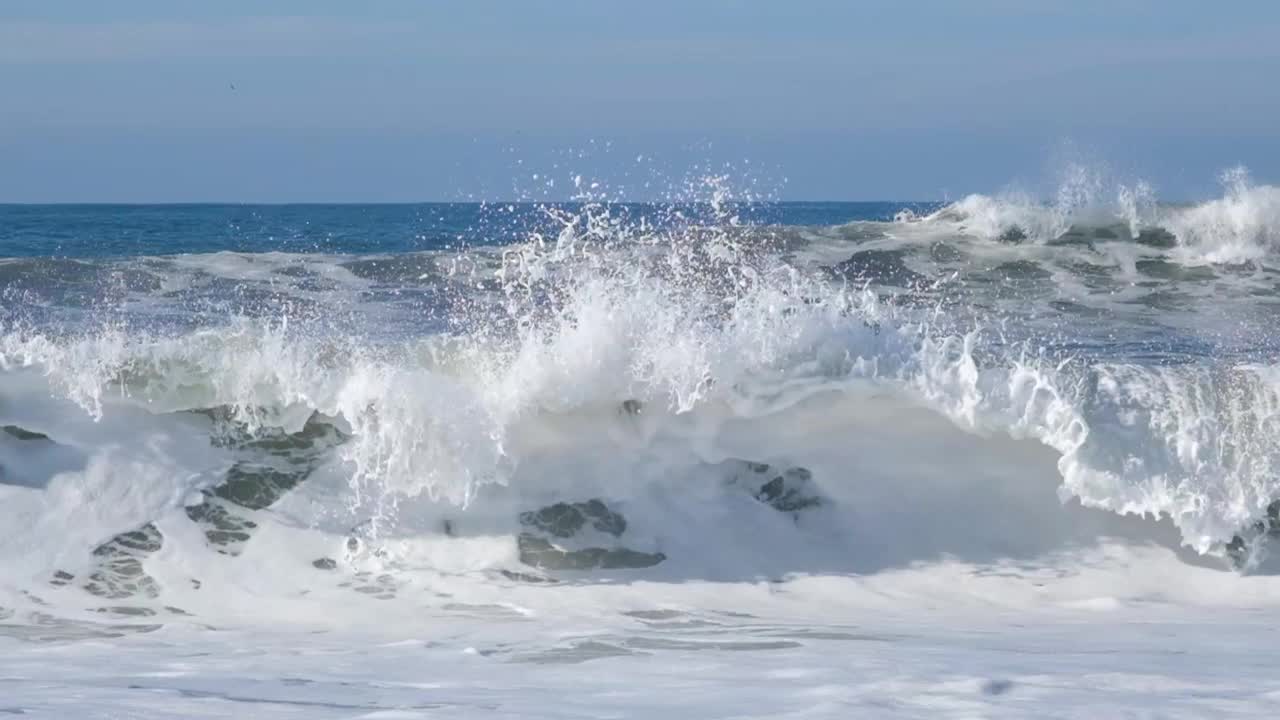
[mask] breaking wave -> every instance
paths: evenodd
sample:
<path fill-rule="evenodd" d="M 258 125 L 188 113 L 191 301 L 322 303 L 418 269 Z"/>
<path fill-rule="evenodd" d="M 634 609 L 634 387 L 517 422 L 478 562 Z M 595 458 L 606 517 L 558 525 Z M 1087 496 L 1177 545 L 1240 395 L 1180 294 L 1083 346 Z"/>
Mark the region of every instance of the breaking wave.
<path fill-rule="evenodd" d="M 1072 179 L 1062 185 L 1055 200 L 1047 204 L 1025 193 L 1010 192 L 997 196 L 971 195 L 921 219 L 925 222 L 952 225 L 962 232 L 990 240 L 1048 242 L 1077 239 L 1112 240 L 1119 239 L 1177 246 L 1183 261 L 1210 263 L 1238 263 L 1266 258 L 1280 245 L 1280 187 L 1253 184 L 1246 168 L 1239 167 L 1223 173 L 1221 180 L 1224 191 L 1222 198 L 1187 206 L 1157 204 L 1154 190 L 1144 182 L 1116 186 L 1110 195 L 1103 189 L 1107 186 L 1096 176 L 1083 169 L 1075 169 Z"/>
<path fill-rule="evenodd" d="M 951 555 L 992 558 L 1051 553 L 1063 542 L 1119 531 L 1155 538 L 1169 524 L 1185 546 L 1248 566 L 1263 555 L 1280 487 L 1280 369 L 1246 341 L 1205 343 L 1195 327 L 1174 320 L 1180 306 L 1147 301 L 1114 306 L 1106 341 L 1097 341 L 1099 302 L 1117 302 L 1110 280 L 1134 287 L 1125 272 L 1145 273 L 1146 290 L 1164 295 L 1250 279 L 1179 271 L 1179 252 L 1212 261 L 1260 257 L 1273 240 L 1276 191 L 1234 177 L 1226 198 L 1190 208 L 1158 207 L 1142 187 L 1125 192 L 1096 228 L 1123 226 L 1139 241 L 1158 228 L 1176 240 L 1159 259 L 1043 252 L 987 260 L 972 238 L 1060 241 L 1095 211 L 1092 202 L 1066 191 L 1058 206 L 974 196 L 920 219 L 861 225 L 849 259 L 833 264 L 830 230 L 740 226 L 712 204 L 706 217 L 655 227 L 618 222 L 606 204 L 553 212 L 560 229 L 514 245 L 392 256 L 216 255 L 88 263 L 94 279 L 124 261 L 139 280 L 116 286 L 127 313 L 89 313 L 79 323 L 39 321 L 50 302 L 37 287 L 22 290 L 31 312 L 10 314 L 0 338 L 0 555 L 18 582 L 80 587 L 104 598 L 170 598 L 211 580 L 187 572 L 198 557 L 256 555 L 249 568 L 301 562 L 314 572 L 378 561 L 548 583 L 564 572 L 780 573 L 811 570 L 871 571 Z M 193 303 L 191 292 L 224 292 L 232 299 Z M 959 228 L 939 241 L 937 226 Z"/>

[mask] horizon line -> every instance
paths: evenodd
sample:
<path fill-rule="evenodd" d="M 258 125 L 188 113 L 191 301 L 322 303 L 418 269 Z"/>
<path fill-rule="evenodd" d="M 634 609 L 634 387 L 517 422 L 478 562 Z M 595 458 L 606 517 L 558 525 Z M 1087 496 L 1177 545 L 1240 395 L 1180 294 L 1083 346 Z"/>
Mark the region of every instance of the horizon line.
<path fill-rule="evenodd" d="M 108 207 L 207 206 L 404 206 L 427 205 L 522 205 L 533 206 L 547 204 L 663 205 L 712 204 L 710 200 L 673 201 L 669 200 L 614 200 L 549 199 L 545 200 L 428 200 L 372 201 L 349 200 L 257 201 L 218 200 L 168 201 L 0 201 L 0 207 Z M 938 199 L 926 200 L 877 199 L 869 200 L 790 199 L 782 200 L 764 200 L 732 199 L 728 203 L 744 205 L 825 204 L 947 204 L 955 201 Z"/>

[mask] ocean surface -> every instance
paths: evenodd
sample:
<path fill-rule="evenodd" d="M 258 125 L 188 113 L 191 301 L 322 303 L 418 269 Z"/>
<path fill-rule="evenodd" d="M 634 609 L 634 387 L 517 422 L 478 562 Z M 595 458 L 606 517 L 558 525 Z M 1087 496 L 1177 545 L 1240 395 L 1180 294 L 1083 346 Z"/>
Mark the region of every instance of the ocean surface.
<path fill-rule="evenodd" d="M 813 203 L 735 202 L 717 186 L 676 203 L 316 205 L 0 206 L 0 713 L 39 717 L 409 718 L 414 717 L 1245 717 L 1273 711 L 1280 698 L 1280 581 L 1270 542 L 1280 534 L 1280 189 L 1227 174 L 1220 198 L 1164 204 L 1147 188 L 1068 182 L 1049 200 L 1006 194 L 939 202 Z"/>

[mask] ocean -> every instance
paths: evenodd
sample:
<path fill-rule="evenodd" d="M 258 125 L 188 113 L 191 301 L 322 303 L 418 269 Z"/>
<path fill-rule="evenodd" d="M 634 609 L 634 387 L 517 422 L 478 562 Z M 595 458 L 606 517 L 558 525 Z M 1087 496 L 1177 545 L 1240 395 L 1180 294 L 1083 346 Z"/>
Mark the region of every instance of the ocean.
<path fill-rule="evenodd" d="M 413 717 L 1235 717 L 1274 711 L 1280 586 L 1270 545 L 1280 523 L 1280 190 L 1239 173 L 1226 176 L 1222 196 L 1197 203 L 1161 203 L 1145 185 L 1099 189 L 1068 184 L 1049 201 L 1009 193 L 944 202 L 798 203 L 735 201 L 716 188 L 676 202 L 311 205 L 0 205 L 0 714 L 46 717 L 408 718 Z"/>

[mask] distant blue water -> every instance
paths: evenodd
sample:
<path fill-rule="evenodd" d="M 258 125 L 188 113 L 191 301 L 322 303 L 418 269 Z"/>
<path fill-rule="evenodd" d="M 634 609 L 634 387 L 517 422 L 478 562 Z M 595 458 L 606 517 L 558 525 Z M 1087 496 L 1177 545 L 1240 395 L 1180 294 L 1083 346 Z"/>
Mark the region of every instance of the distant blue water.
<path fill-rule="evenodd" d="M 576 212 L 582 205 L 430 203 L 401 205 L 0 205 L 0 257 L 99 257 L 184 254 L 226 251 L 257 253 L 263 252 L 386 253 L 427 250 L 461 244 L 500 244 L 521 239 L 534 230 L 555 231 L 555 223 L 544 211 L 550 207 Z M 735 210 L 744 222 L 774 225 L 835 225 L 861 220 L 888 220 L 903 207 L 924 211 L 937 205 L 905 202 L 789 202 L 738 206 Z M 610 206 L 610 213 L 653 223 L 667 222 L 673 206 L 628 204 Z M 686 217 L 711 216 L 708 206 L 689 205 L 677 207 Z"/>

